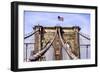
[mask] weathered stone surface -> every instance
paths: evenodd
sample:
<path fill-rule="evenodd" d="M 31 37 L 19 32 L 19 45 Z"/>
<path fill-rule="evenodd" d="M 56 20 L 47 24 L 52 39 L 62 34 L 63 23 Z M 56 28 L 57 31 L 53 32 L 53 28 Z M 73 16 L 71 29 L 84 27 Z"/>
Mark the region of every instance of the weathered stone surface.
<path fill-rule="evenodd" d="M 79 59 L 80 55 L 80 51 L 79 53 L 80 50 L 79 43 L 79 34 L 78 33 L 80 29 L 79 27 L 65 27 L 67 28 L 63 27 L 60 27 L 63 40 L 64 40 L 64 43 L 69 43 L 72 49 L 72 53 L 74 53 Z M 41 51 L 41 48 L 43 48 L 49 40 L 53 39 L 53 38 L 55 34 L 56 28 L 54 27 L 43 27 L 42 30 L 40 30 L 40 32 L 35 33 L 35 46 L 34 44 L 35 48 L 35 50 L 37 53 L 40 49 Z M 57 35 L 55 40 L 52 45 L 53 45 L 55 52 L 54 51 L 55 59 L 56 60 L 61 60 L 62 58 L 62 50 L 61 52 L 62 47 L 61 40 L 60 42 L 59 38 L 60 40 L 59 35 Z M 40 28 L 35 27 L 37 28 L 34 28 L 34 30 L 36 30 Z"/>

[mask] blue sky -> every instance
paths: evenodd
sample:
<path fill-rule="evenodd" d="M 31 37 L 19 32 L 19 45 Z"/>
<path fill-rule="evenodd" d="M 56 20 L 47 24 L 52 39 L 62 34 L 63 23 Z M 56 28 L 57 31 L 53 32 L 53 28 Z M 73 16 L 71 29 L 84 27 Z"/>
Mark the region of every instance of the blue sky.
<path fill-rule="evenodd" d="M 39 24 L 40 25 L 49 27 L 47 26 L 54 26 L 59 25 L 63 27 L 66 27 L 79 26 L 81 29 L 80 33 L 81 32 L 89 35 L 90 33 L 90 14 L 82 13 L 70 13 L 56 12 L 40 12 L 36 11 L 38 12 L 34 11 L 36 12 L 32 11 L 24 11 L 24 28 L 25 34 L 29 33 L 33 31 L 32 27 L 34 27 L 34 26 Z M 64 19 L 64 21 L 63 22 L 58 20 L 58 16 L 62 16 Z"/>

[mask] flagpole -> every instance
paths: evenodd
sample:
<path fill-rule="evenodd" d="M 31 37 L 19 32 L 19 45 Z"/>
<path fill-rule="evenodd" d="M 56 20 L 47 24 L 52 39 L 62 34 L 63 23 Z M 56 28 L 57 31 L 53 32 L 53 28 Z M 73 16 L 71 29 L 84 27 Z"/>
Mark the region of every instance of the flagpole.
<path fill-rule="evenodd" d="M 63 16 L 58 16 L 58 21 L 59 21 L 58 25 L 61 26 L 61 23 L 59 23 L 64 21 L 64 20 Z"/>

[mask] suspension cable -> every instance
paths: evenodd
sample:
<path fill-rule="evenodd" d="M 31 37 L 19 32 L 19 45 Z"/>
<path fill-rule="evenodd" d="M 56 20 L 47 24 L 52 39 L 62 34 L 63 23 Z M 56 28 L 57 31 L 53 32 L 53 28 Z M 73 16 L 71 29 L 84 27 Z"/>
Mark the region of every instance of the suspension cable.
<path fill-rule="evenodd" d="M 72 53 L 71 49 L 68 49 L 67 44 L 63 42 L 63 40 L 61 36 L 60 29 L 58 31 L 61 42 L 65 50 L 71 59 L 78 59 L 78 57 L 77 57 Z"/>
<path fill-rule="evenodd" d="M 89 40 L 91 39 L 88 37 L 87 37 L 81 33 L 78 34 L 85 38 Z"/>
<path fill-rule="evenodd" d="M 44 55 L 51 46 L 55 39 L 57 35 L 57 30 L 54 37 L 51 41 L 50 43 L 50 40 L 49 40 L 42 50 L 37 53 L 29 58 L 30 60 L 35 61 L 39 59 L 40 57 Z"/>
<path fill-rule="evenodd" d="M 29 35 L 23 38 L 26 39 L 34 34 L 40 30 L 38 30 Z"/>

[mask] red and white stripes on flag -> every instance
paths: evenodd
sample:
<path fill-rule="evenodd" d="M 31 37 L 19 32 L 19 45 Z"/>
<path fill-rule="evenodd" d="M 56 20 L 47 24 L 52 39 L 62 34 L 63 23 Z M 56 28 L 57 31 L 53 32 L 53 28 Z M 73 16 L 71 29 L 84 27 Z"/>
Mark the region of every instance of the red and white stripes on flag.
<path fill-rule="evenodd" d="M 62 16 L 58 16 L 58 20 L 61 21 L 65 20 L 64 19 Z"/>

